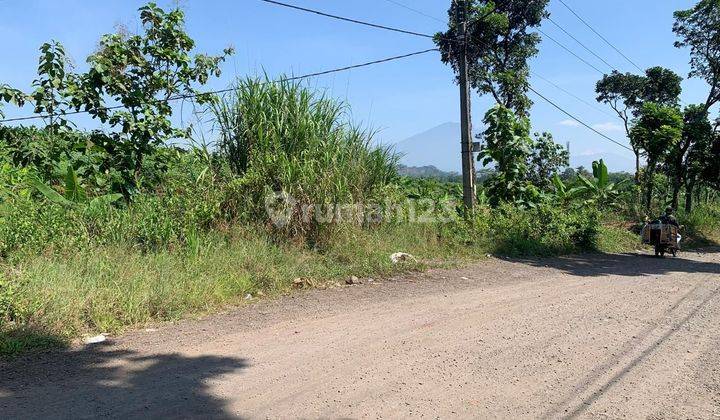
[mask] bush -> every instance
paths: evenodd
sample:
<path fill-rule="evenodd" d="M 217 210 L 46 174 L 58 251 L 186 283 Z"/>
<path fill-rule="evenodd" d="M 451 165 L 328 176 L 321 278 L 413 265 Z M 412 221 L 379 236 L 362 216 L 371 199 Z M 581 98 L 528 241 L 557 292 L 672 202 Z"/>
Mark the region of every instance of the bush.
<path fill-rule="evenodd" d="M 497 253 L 513 255 L 549 255 L 573 252 L 592 250 L 596 248 L 599 228 L 599 213 L 592 209 L 566 209 L 558 207 L 544 205 L 525 210 L 521 210 L 506 204 L 492 212 L 492 221 L 490 227 L 490 233 Z"/>
<path fill-rule="evenodd" d="M 686 236 L 692 241 L 696 241 L 700 245 L 717 244 L 720 240 L 720 205 L 716 204 L 702 204 L 696 206 L 690 214 L 680 213 L 679 218 L 680 223 L 685 226 Z"/>

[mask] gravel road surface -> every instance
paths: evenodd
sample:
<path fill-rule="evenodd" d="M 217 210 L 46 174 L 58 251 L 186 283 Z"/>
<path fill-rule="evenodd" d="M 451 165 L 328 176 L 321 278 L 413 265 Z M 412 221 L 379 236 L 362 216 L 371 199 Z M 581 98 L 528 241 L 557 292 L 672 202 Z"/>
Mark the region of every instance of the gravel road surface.
<path fill-rule="evenodd" d="M 589 255 L 537 260 L 489 260 L 458 270 L 440 270 L 325 290 L 299 291 L 288 296 L 262 301 L 221 315 L 135 332 L 97 345 L 0 364 L 0 418 L 88 418 L 97 416 L 124 418 L 470 418 L 720 418 L 720 252 L 684 253 L 680 258 L 662 260 L 640 255 Z"/>

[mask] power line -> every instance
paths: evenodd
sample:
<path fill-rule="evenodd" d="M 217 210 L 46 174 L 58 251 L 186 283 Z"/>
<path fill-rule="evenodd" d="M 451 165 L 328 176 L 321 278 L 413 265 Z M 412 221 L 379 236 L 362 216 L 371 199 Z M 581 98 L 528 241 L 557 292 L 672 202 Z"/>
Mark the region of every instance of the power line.
<path fill-rule="evenodd" d="M 545 33 L 545 32 L 538 28 L 537 31 L 545 37 L 549 39 L 555 43 L 569 53 L 602 75 L 607 74 L 604 72 L 574 52 L 566 46 L 552 37 Z"/>
<path fill-rule="evenodd" d="M 592 50 L 579 40 L 563 27 L 550 17 L 547 19 L 567 35 L 586 50 L 613 70 L 620 71 Z"/>
<path fill-rule="evenodd" d="M 422 11 L 402 3 L 395 0 L 385 0 L 385 1 L 400 7 L 418 14 L 428 18 L 439 22 L 445 24 L 448 22 L 446 21 L 434 16 L 428 14 Z"/>
<path fill-rule="evenodd" d="M 617 145 L 626 149 L 634 152 L 631 148 L 612 138 L 602 133 L 588 124 L 578 118 L 572 114 L 562 108 L 530 86 L 528 87 L 531 91 L 554 107 L 569 117 L 590 130 L 602 137 Z"/>
<path fill-rule="evenodd" d="M 593 32 L 607 44 L 611 47 L 626 60 L 641 72 L 644 71 L 640 67 L 608 40 L 596 30 L 584 19 L 568 5 L 566 4 L 564 0 L 559 0 L 563 5 L 566 8 L 578 19 Z"/>
<path fill-rule="evenodd" d="M 306 8 L 294 5 L 273 0 L 260 0 L 260 1 L 275 5 L 293 9 L 310 13 L 316 14 L 321 16 L 339 20 L 371 27 L 396 32 L 411 35 L 433 39 L 434 35 L 427 34 L 401 29 L 391 27 L 353 19 L 330 14 L 320 11 Z"/>
<path fill-rule="evenodd" d="M 538 78 L 553 86 L 559 90 L 579 101 L 591 108 L 603 114 L 612 118 L 617 117 L 605 111 L 593 104 L 583 99 L 548 79 L 533 71 L 530 72 L 533 76 Z"/>
<path fill-rule="evenodd" d="M 438 49 L 434 48 L 391 57 L 349 66 L 291 77 L 282 78 L 277 80 L 264 82 L 266 84 L 299 80 L 335 73 L 347 71 L 355 69 L 403 59 L 424 54 L 431 52 L 438 51 Z M 11 118 L 0 120 L 0 124 L 5 123 L 47 118 L 89 113 L 86 109 L 85 111 L 74 111 L 55 114 L 48 114 Z M 235 88 L 229 88 L 220 90 L 175 96 L 167 99 L 160 99 L 155 102 L 167 102 L 193 98 L 200 96 L 224 93 L 230 92 L 235 90 Z M 123 105 L 118 106 L 103 107 L 99 109 L 106 110 L 111 110 L 125 108 Z"/>

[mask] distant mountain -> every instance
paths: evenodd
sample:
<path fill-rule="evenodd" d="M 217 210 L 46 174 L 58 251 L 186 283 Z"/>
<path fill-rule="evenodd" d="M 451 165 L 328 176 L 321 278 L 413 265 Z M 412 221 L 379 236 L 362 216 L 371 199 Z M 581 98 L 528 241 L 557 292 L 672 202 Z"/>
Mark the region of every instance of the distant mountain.
<path fill-rule="evenodd" d="M 450 181 L 456 181 L 461 179 L 461 175 L 456 172 L 448 172 L 439 170 L 436 166 L 409 167 L 404 165 L 400 165 L 398 172 L 400 175 L 414 178 L 429 178 Z"/>
<path fill-rule="evenodd" d="M 460 137 L 461 127 L 459 123 L 448 122 L 421 133 L 395 144 L 395 150 L 403 155 L 401 163 L 409 167 L 418 167 L 433 166 L 441 171 L 461 173 L 460 148 Z M 583 166 L 587 168 L 592 168 L 592 162 L 603 158 L 611 172 L 625 171 L 634 173 L 635 162 L 633 157 L 610 153 L 581 153 L 571 155 L 571 167 Z M 480 169 L 480 165 L 476 164 L 477 169 Z"/>
<path fill-rule="evenodd" d="M 460 139 L 461 127 L 459 123 L 446 123 L 416 135 L 400 142 L 395 145 L 395 150 L 404 155 L 401 161 L 404 165 L 415 167 L 432 166 L 442 171 L 449 172 L 458 172 L 461 170 L 460 151 Z"/>

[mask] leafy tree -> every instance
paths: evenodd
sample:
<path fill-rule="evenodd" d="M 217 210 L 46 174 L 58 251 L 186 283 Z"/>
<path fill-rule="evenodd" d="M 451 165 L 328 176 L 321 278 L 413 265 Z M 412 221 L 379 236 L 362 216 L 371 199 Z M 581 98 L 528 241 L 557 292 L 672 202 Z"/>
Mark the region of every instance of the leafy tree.
<path fill-rule="evenodd" d="M 477 159 L 485 166 L 494 164 L 496 172 L 486 183 L 489 198 L 491 205 L 496 206 L 502 202 L 508 202 L 523 205 L 530 205 L 538 194 L 537 189 L 527 181 L 528 161 L 531 154 L 532 139 L 529 134 L 530 124 L 528 119 L 524 117 L 518 117 L 509 109 L 501 105 L 497 105 L 486 113 L 484 121 L 488 129 L 483 133 L 484 145 Z"/>
<path fill-rule="evenodd" d="M 536 55 L 541 38 L 529 29 L 540 26 L 543 18 L 549 16 L 546 10 L 548 0 L 458 0 L 453 2 L 448 12 L 449 18 L 449 28 L 447 32 L 436 34 L 435 41 L 441 51 L 443 62 L 452 66 L 457 73 L 461 48 L 465 45 L 467 55 L 469 80 L 471 84 L 481 95 L 491 94 L 496 102 L 522 116 L 527 115 L 532 104 L 527 96 L 529 72 L 528 60 Z M 464 35 L 458 25 L 457 16 L 466 17 L 467 27 L 467 43 L 458 42 Z"/>
<path fill-rule="evenodd" d="M 555 142 L 551 133 L 545 132 L 541 134 L 535 133 L 536 138 L 529 160 L 529 165 L 528 180 L 541 189 L 546 189 L 550 187 L 551 183 L 551 178 L 559 173 L 561 169 L 569 166 L 569 153 L 567 149 Z"/>
<path fill-rule="evenodd" d="M 38 69 L 38 78 L 33 81 L 34 91 L 27 97 L 33 104 L 35 113 L 48 115 L 45 127 L 55 134 L 59 129 L 67 127 L 67 121 L 59 116 L 68 106 L 66 91 L 68 84 L 68 75 L 66 68 L 68 60 L 63 46 L 58 41 L 53 41 L 43 44 L 40 48 L 40 54 Z"/>
<path fill-rule="evenodd" d="M 646 102 L 638 112 L 638 116 L 631 131 L 630 136 L 633 147 L 640 151 L 646 157 L 647 165 L 644 176 L 645 180 L 645 205 L 647 212 L 651 209 L 654 181 L 654 177 L 659 164 L 663 162 L 676 145 L 682 139 L 683 121 L 682 116 L 677 108 L 660 105 L 652 102 Z"/>
<path fill-rule="evenodd" d="M 681 39 L 674 43 L 677 48 L 690 48 L 691 59 L 690 63 L 691 67 L 690 77 L 696 77 L 704 79 L 710 85 L 710 90 L 704 106 L 706 110 L 710 108 L 720 100 L 720 0 L 701 0 L 691 9 L 677 11 L 674 13 L 675 21 L 672 31 Z"/>
<path fill-rule="evenodd" d="M 720 190 L 720 135 L 714 131 L 708 121 L 707 124 L 696 123 L 693 143 L 687 155 L 685 186 L 685 209 L 687 213 L 692 212 L 694 191 L 701 185 L 705 185 Z"/>
<path fill-rule="evenodd" d="M 614 71 L 609 75 L 605 75 L 596 85 L 597 101 L 609 105 L 616 113 L 623 122 L 626 134 L 630 138 L 632 119 L 638 115 L 644 103 L 651 102 L 666 106 L 676 106 L 682 90 L 681 85 L 682 78 L 672 71 L 661 67 L 653 67 L 646 70 L 644 76 L 636 75 L 629 73 L 624 74 Z M 640 183 L 640 161 L 641 151 L 633 145 L 633 149 L 636 159 L 636 182 Z"/>
<path fill-rule="evenodd" d="M 84 74 L 72 76 L 68 89 L 71 105 L 78 110 L 85 110 L 91 115 L 119 131 L 106 134 L 96 132 L 95 138 L 115 159 L 114 166 L 122 172 L 126 183 L 131 189 L 138 185 L 145 158 L 170 139 L 187 137 L 188 133 L 174 127 L 170 120 L 173 113 L 170 100 L 197 93 L 194 86 L 205 84 L 212 75 L 220 76 L 220 64 L 233 49 L 226 49 L 223 55 L 211 56 L 202 54 L 190 55 L 196 44 L 186 33 L 184 27 L 184 13 L 178 8 L 167 13 L 153 2 L 139 9 L 144 32 L 140 35 L 112 34 L 103 36 L 97 52 L 87 59 L 90 70 Z M 210 99 L 200 95 L 200 102 Z M 119 109 L 111 109 L 116 103 Z"/>
<path fill-rule="evenodd" d="M 683 78 L 671 70 L 658 66 L 646 69 L 645 81 L 640 98 L 642 102 L 651 102 L 665 106 L 677 106 L 682 92 L 681 82 Z"/>
<path fill-rule="evenodd" d="M 705 156 L 712 139 L 712 127 L 709 120 L 709 115 L 703 105 L 688 105 L 683 112 L 683 129 L 681 138 L 670 151 L 666 164 L 666 171 L 672 182 L 672 207 L 678 209 L 680 192 L 684 184 L 690 198 L 685 202 L 689 213 L 692 206 L 691 200 L 692 192 L 705 163 Z"/>
<path fill-rule="evenodd" d="M 720 190 L 720 135 L 716 134 L 709 146 L 705 155 L 707 159 L 705 160 L 706 164 L 702 167 L 702 171 L 700 174 L 704 182 L 717 190 Z"/>

